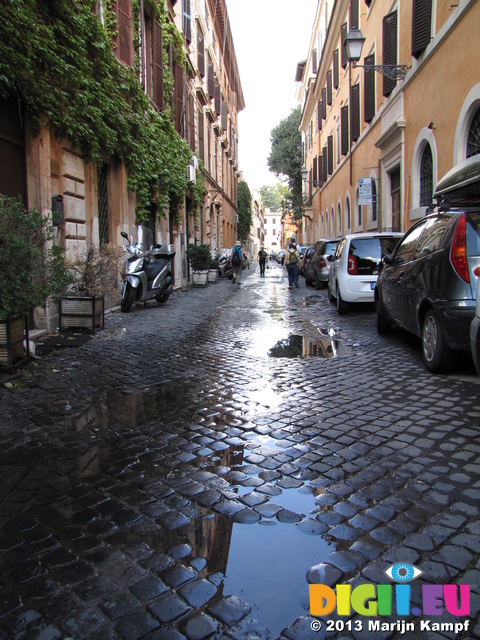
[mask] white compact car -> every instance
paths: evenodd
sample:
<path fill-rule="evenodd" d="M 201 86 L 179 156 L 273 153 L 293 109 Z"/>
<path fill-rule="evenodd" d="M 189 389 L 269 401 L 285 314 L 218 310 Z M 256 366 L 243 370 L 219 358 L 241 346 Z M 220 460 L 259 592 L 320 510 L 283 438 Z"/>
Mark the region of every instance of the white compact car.
<path fill-rule="evenodd" d="M 349 303 L 373 303 L 375 286 L 381 267 L 382 258 L 387 254 L 391 253 L 404 234 L 400 232 L 374 232 L 346 235 L 341 239 L 333 256 L 327 257 L 331 264 L 328 282 L 328 295 L 331 302 L 336 301 L 337 312 L 341 315 L 347 312 Z"/>

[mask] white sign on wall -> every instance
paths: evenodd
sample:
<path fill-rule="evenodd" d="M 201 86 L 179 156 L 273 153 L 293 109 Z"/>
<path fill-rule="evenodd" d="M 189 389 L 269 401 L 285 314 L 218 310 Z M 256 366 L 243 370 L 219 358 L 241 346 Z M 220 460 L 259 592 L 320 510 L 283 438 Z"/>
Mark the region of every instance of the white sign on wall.
<path fill-rule="evenodd" d="M 372 178 L 360 178 L 358 182 L 358 204 L 361 205 L 372 206 Z"/>

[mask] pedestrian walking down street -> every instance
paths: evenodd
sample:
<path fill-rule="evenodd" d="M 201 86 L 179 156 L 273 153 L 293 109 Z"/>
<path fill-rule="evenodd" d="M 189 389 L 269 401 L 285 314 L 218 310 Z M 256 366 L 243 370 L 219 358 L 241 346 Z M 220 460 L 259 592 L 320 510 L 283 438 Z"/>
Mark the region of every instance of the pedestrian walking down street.
<path fill-rule="evenodd" d="M 267 255 L 267 253 L 263 247 L 259 250 L 258 257 L 260 269 L 260 276 L 265 276 L 265 270 Z"/>
<path fill-rule="evenodd" d="M 241 242 L 237 239 L 235 246 L 232 251 L 232 258 L 231 258 L 233 277 L 233 284 L 241 285 L 240 284 L 242 269 L 242 255 Z"/>
<path fill-rule="evenodd" d="M 297 289 L 299 286 L 298 282 L 299 276 L 299 271 L 300 257 L 298 251 L 297 251 L 293 242 L 291 242 L 287 251 L 285 255 L 284 265 L 284 269 L 286 268 L 288 274 L 289 288 L 291 290 L 294 285 Z"/>

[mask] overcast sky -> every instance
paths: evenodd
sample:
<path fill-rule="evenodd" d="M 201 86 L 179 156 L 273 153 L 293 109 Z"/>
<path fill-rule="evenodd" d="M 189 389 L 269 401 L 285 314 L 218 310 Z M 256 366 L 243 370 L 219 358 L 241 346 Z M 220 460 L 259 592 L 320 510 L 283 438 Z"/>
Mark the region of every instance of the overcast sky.
<path fill-rule="evenodd" d="M 246 106 L 239 116 L 239 166 L 251 191 L 265 185 L 274 185 L 277 181 L 273 173 L 268 172 L 267 161 L 271 148 L 270 137 L 272 129 L 288 116 L 297 105 L 295 76 L 297 63 L 307 58 L 312 30 L 318 0 L 226 0 L 227 8 Z"/>

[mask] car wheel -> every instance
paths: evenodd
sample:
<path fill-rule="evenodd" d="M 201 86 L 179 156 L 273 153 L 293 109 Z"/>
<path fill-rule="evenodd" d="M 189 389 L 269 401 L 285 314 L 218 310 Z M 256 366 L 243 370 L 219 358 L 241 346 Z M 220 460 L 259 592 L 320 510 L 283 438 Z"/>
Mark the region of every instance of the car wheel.
<path fill-rule="evenodd" d="M 348 304 L 343 300 L 341 296 L 339 287 L 337 282 L 336 288 L 337 292 L 336 299 L 336 304 L 337 312 L 339 315 L 343 315 L 347 313 L 348 311 Z"/>
<path fill-rule="evenodd" d="M 323 283 L 319 278 L 318 274 L 315 271 L 314 274 L 314 285 L 316 290 L 319 290 L 323 288 Z"/>
<path fill-rule="evenodd" d="M 454 355 L 451 349 L 447 346 L 441 324 L 437 314 L 431 308 L 427 313 L 423 322 L 422 337 L 422 346 L 424 362 L 429 370 L 435 373 L 445 373 L 451 370 L 454 364 Z"/>
<path fill-rule="evenodd" d="M 390 333 L 391 329 L 391 323 L 386 319 L 382 300 L 380 296 L 378 296 L 375 303 L 376 311 L 376 319 L 377 333 L 380 335 Z"/>
<path fill-rule="evenodd" d="M 328 284 L 328 298 L 330 303 L 334 303 L 335 302 L 335 298 L 332 293 L 330 286 L 330 284 Z"/>

